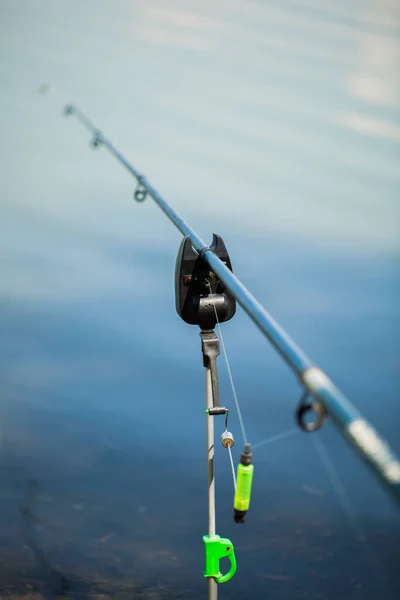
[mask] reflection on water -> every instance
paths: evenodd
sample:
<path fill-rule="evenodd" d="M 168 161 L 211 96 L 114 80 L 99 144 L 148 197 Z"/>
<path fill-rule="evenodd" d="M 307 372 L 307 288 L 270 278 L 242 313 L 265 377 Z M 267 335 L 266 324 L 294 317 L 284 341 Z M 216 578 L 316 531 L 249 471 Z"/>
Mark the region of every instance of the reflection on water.
<path fill-rule="evenodd" d="M 0 406 L 0 597 L 21 599 L 82 598 L 204 599 L 202 535 L 206 532 L 204 380 L 198 332 L 178 320 L 174 309 L 173 268 L 180 237 L 152 203 L 133 204 L 132 181 L 105 152 L 89 153 L 84 132 L 36 94 L 37 84 L 46 79 L 69 92 L 207 241 L 214 230 L 225 238 L 236 273 L 400 452 L 398 393 L 398 291 L 399 91 L 397 80 L 399 16 L 395 1 L 365 2 L 225 0 L 202 6 L 190 0 L 102 3 L 21 2 L 1 6 L 0 43 L 4 58 L 0 68 L 1 175 Z M 236 600 L 272 599 L 394 599 L 400 595 L 400 580 L 397 571 L 400 520 L 392 504 L 328 423 L 317 439 L 298 432 L 287 437 L 279 435 L 293 428 L 293 412 L 300 389 L 280 360 L 240 310 L 223 331 L 248 433 L 253 443 L 276 436 L 276 442 L 255 449 L 256 473 L 251 511 L 245 527 L 237 527 L 232 520 L 232 483 L 223 447 L 216 447 L 217 531 L 235 542 L 239 569 L 233 580 L 220 588 L 221 598 Z M 233 409 L 228 375 L 220 357 L 221 397 Z M 241 446 L 239 422 L 231 409 L 230 424 L 237 440 L 235 459 Z"/>

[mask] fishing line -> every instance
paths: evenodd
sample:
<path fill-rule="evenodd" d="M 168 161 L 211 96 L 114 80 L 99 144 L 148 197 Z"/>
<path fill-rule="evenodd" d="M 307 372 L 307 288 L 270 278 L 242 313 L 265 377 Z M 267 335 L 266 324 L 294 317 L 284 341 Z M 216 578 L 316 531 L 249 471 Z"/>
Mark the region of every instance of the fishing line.
<path fill-rule="evenodd" d="M 236 390 L 234 383 L 231 369 L 221 328 L 216 307 L 214 302 L 213 304 L 217 325 L 219 335 L 227 367 L 229 377 L 235 402 L 244 443 L 247 444 L 248 440 L 245 429 L 242 415 Z M 283 432 L 274 436 L 265 439 L 251 446 L 253 449 L 275 442 L 290 436 L 299 431 L 298 428 L 293 428 Z M 215 296 L 212 292 L 211 284 L 208 283 L 210 290 L 211 300 Z"/>
<path fill-rule="evenodd" d="M 340 479 L 336 469 L 331 460 L 323 443 L 318 434 L 311 435 L 316 451 L 319 456 L 328 477 L 340 503 L 350 522 L 352 523 L 358 536 L 360 533 L 357 523 L 357 516 L 352 503 L 347 492 Z"/>
<path fill-rule="evenodd" d="M 365 556 L 373 568 L 378 571 L 390 592 L 393 599 L 395 598 L 394 592 L 390 583 L 385 569 L 379 556 L 369 541 L 365 530 L 361 523 L 348 493 L 343 484 L 337 471 L 319 434 L 312 435 L 314 446 L 334 490 L 339 502 L 352 526 L 354 533 L 358 542 L 362 542 L 362 546 Z"/>
<path fill-rule="evenodd" d="M 232 472 L 233 479 L 233 483 L 235 491 L 236 491 L 236 480 L 235 469 L 232 456 L 231 447 L 229 446 L 228 445 L 228 449 L 230 461 Z"/>
<path fill-rule="evenodd" d="M 260 447 L 261 446 L 275 442 L 290 436 L 300 431 L 296 428 L 291 429 L 283 432 L 274 436 L 265 439 L 257 443 L 252 446 L 253 450 Z"/>

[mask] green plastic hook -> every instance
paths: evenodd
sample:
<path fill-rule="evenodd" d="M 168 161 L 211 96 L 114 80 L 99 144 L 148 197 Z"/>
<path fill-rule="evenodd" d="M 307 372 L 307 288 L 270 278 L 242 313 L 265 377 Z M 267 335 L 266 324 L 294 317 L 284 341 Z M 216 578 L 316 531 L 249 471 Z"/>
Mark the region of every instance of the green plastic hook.
<path fill-rule="evenodd" d="M 208 578 L 213 577 L 217 583 L 224 583 L 230 580 L 236 572 L 236 561 L 233 544 L 228 538 L 222 538 L 218 535 L 217 535 L 211 537 L 207 535 L 202 537 L 205 545 L 205 566 L 204 577 Z M 230 562 L 230 570 L 224 575 L 220 572 L 219 561 L 223 558 L 228 558 Z"/>

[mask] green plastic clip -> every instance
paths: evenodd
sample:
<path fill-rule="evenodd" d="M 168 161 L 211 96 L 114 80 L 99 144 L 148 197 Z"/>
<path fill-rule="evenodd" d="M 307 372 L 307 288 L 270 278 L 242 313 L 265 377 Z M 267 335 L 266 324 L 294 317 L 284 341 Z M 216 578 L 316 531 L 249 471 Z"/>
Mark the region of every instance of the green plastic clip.
<path fill-rule="evenodd" d="M 218 535 L 217 535 L 211 537 L 207 535 L 202 537 L 205 545 L 205 566 L 204 577 L 208 578 L 213 577 L 217 583 L 224 583 L 230 580 L 236 572 L 236 561 L 233 544 L 228 538 L 222 538 Z M 230 570 L 224 575 L 220 572 L 219 561 L 223 558 L 228 558 L 230 562 Z"/>

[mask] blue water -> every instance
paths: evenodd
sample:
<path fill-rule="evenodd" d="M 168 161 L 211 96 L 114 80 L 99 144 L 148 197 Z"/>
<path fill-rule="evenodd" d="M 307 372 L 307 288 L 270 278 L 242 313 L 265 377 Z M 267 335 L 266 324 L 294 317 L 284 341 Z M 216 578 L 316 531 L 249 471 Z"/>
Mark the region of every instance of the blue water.
<path fill-rule="evenodd" d="M 191 1 L 94 2 L 4 1 L 0 2 L 1 247 L 0 324 L 0 596 L 7 598 L 152 598 L 205 598 L 202 536 L 207 529 L 204 398 L 204 377 L 197 329 L 181 322 L 175 312 L 173 274 L 180 235 L 154 204 L 133 202 L 134 181 L 105 151 L 89 152 L 87 134 L 75 120 L 61 119 L 62 98 L 37 95 L 38 85 L 46 80 L 83 108 L 206 241 L 217 231 L 225 239 L 236 274 L 399 452 L 399 211 L 400 92 L 396 66 L 399 60 L 400 12 L 396 1 L 222 1 L 202 3 Z M 400 527 L 398 511 L 328 422 L 317 438 L 298 432 L 254 452 L 256 471 L 251 511 L 244 528 L 232 523 L 232 483 L 228 459 L 222 447 L 216 447 L 217 532 L 235 542 L 238 574 L 219 590 L 221 599 L 395 599 L 400 593 L 398 566 Z M 242 310 L 222 328 L 248 436 L 255 443 L 294 428 L 293 413 L 301 391 L 293 376 Z M 230 411 L 236 460 L 243 445 L 223 356 L 219 360 L 221 396 Z M 327 454 L 335 474 L 321 459 Z"/>

